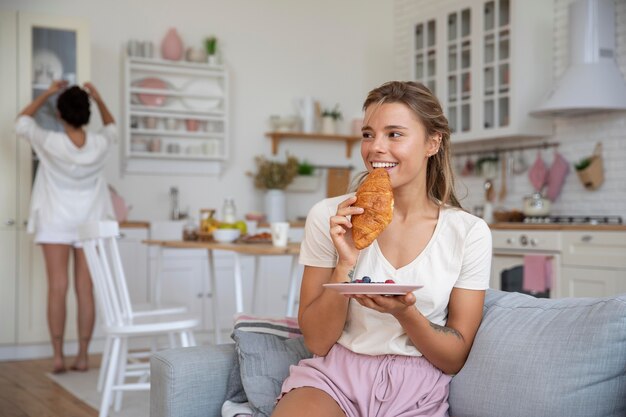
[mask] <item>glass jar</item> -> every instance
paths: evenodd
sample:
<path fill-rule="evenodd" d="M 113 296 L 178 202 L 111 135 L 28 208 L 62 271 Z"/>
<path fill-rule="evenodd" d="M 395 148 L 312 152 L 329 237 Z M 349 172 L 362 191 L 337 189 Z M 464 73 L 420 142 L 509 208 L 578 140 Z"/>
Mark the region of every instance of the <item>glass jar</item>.
<path fill-rule="evenodd" d="M 193 241 L 198 240 L 198 228 L 193 217 L 189 217 L 186 223 L 183 228 L 183 240 L 186 241 Z"/>
<path fill-rule="evenodd" d="M 223 208 L 222 216 L 225 223 L 231 223 L 231 224 L 236 222 L 236 209 L 234 199 L 235 198 L 229 197 L 225 198 Z"/>

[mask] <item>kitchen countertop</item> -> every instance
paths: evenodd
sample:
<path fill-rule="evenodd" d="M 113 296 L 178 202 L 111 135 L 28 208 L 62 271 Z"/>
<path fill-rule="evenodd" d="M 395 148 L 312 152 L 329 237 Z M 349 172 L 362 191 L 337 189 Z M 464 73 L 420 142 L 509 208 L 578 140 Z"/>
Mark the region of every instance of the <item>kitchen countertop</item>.
<path fill-rule="evenodd" d="M 582 231 L 626 231 L 626 225 L 611 225 L 603 224 L 599 225 L 581 224 L 543 224 L 516 222 L 499 222 L 488 225 L 493 230 L 559 230 Z M 120 228 L 150 228 L 150 222 L 144 221 L 127 221 L 120 223 Z M 290 221 L 291 227 L 304 227 L 304 222 L 300 221 Z M 258 227 L 269 227 L 268 223 L 261 223 Z"/>
<path fill-rule="evenodd" d="M 124 222 L 120 222 L 119 225 L 120 228 L 146 228 L 146 229 L 150 228 L 150 223 L 145 221 L 126 221 Z"/>
<path fill-rule="evenodd" d="M 551 230 L 574 231 L 626 231 L 626 225 L 613 225 L 603 224 L 599 225 L 583 224 L 540 224 L 517 222 L 499 222 L 490 224 L 489 227 L 493 230 Z"/>

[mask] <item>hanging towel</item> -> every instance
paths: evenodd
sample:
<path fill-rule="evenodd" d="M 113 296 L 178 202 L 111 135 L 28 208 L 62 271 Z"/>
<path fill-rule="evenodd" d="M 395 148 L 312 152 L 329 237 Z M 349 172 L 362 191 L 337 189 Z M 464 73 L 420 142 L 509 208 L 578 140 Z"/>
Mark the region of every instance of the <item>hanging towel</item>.
<path fill-rule="evenodd" d="M 541 152 L 539 151 L 536 159 L 528 173 L 529 179 L 535 190 L 540 193 L 547 180 L 548 170 L 541 156 Z"/>
<path fill-rule="evenodd" d="M 548 184 L 547 192 L 547 196 L 553 203 L 560 194 L 566 178 L 570 169 L 569 164 L 561 154 L 555 151 L 554 156 L 554 160 L 548 173 L 547 186 Z"/>
<path fill-rule="evenodd" d="M 524 255 L 523 264 L 524 264 L 523 281 L 523 290 L 526 291 L 535 293 L 544 292 L 551 288 L 552 280 L 552 257 L 544 255 Z"/>

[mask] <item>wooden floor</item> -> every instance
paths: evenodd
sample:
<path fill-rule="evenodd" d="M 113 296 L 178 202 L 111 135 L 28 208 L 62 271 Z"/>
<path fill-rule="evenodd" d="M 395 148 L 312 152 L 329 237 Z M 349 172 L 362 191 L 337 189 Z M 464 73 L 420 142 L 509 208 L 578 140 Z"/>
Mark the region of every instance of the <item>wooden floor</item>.
<path fill-rule="evenodd" d="M 45 375 L 52 370 L 52 359 L 47 359 L 6 362 L 0 362 L 0 417 L 98 417 L 98 412 L 73 396 Z M 100 356 L 90 357 L 90 367 L 95 368 L 99 366 Z M 65 359 L 68 365 L 72 363 L 73 358 L 69 357 Z"/>

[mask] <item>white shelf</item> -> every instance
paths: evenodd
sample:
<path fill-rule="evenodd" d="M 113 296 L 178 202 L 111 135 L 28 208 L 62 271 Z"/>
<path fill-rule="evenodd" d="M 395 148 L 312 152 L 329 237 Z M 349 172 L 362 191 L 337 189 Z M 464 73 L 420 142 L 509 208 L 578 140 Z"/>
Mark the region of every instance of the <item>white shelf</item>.
<path fill-rule="evenodd" d="M 124 156 L 123 171 L 129 173 L 147 173 L 166 174 L 170 172 L 193 175 L 210 175 L 219 174 L 228 158 L 229 136 L 228 103 L 229 99 L 228 76 L 224 66 L 190 62 L 132 57 L 125 58 L 124 105 Z M 137 104 L 137 98 L 139 94 L 165 97 L 164 103 L 158 106 Z M 137 81 L 151 77 L 161 79 L 167 87 L 163 89 L 140 87 Z M 187 130 L 185 123 L 199 122 L 198 130 Z M 166 129 L 175 125 L 176 129 Z"/>
<path fill-rule="evenodd" d="M 225 134 L 217 132 L 197 131 L 175 130 L 149 129 L 139 128 L 129 128 L 132 135 L 158 136 L 161 137 L 177 137 L 200 138 L 223 138 Z"/>

